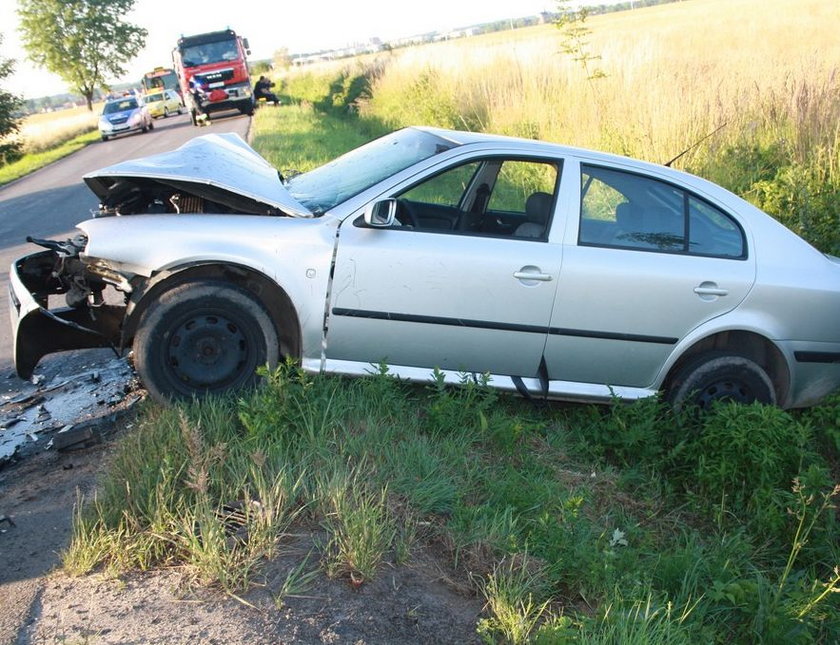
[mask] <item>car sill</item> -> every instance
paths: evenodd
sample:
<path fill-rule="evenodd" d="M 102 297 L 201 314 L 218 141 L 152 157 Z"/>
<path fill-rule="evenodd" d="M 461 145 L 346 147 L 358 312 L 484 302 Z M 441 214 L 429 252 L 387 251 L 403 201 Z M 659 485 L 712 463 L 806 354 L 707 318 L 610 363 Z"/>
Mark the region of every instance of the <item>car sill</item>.
<path fill-rule="evenodd" d="M 547 399 L 581 402 L 607 402 L 613 399 L 634 400 L 641 399 L 656 395 L 657 391 L 652 389 L 621 386 L 609 386 L 597 384 L 562 381 L 548 381 Z M 370 376 L 378 373 L 380 368 L 376 364 L 330 359 L 319 358 L 303 359 L 302 366 L 305 371 L 312 373 L 326 372 L 354 376 Z M 394 365 L 388 365 L 388 374 L 414 382 L 429 382 L 433 380 L 432 369 Z M 513 393 L 519 393 L 514 377 L 490 374 L 490 382 L 494 388 Z M 521 382 L 534 398 L 542 398 L 542 384 L 538 378 L 522 378 Z M 453 385 L 461 384 L 465 372 L 449 370 L 440 370 L 445 383 Z M 481 374 L 468 374 L 478 380 Z"/>

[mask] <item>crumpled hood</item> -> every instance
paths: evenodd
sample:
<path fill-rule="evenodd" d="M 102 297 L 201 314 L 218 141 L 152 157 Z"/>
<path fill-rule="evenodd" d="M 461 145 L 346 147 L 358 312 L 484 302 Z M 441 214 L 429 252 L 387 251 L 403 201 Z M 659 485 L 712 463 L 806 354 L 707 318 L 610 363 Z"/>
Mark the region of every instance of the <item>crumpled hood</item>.
<path fill-rule="evenodd" d="M 239 135 L 232 133 L 198 136 L 175 150 L 139 159 L 122 162 L 87 174 L 83 178 L 90 189 L 102 200 L 117 180 L 125 178 L 138 178 L 154 180 L 175 186 L 189 185 L 195 194 L 202 195 L 202 187 L 218 201 L 219 190 L 251 200 L 272 210 L 279 210 L 286 214 L 297 217 L 313 217 L 313 213 L 292 197 L 283 185 L 276 169 L 250 147 Z"/>

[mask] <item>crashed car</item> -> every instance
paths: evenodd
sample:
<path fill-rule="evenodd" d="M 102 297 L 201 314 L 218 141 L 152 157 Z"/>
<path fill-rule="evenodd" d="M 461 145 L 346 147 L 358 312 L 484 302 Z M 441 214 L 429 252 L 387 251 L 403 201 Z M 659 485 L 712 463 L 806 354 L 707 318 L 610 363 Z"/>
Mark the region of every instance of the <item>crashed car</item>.
<path fill-rule="evenodd" d="M 813 405 L 840 385 L 840 260 L 822 254 L 763 212 L 715 184 L 673 169 L 613 155 L 501 136 L 412 127 L 381 137 L 309 172 L 281 174 L 235 135 L 200 136 L 172 152 L 110 166 L 83 177 L 102 205 L 69 241 L 32 240 L 46 249 L 14 262 L 10 279 L 16 370 L 27 379 L 43 355 L 60 350 L 104 345 L 132 351 L 137 372 L 153 398 L 163 401 L 252 385 L 257 367 L 290 357 L 308 371 L 363 375 L 383 361 L 392 374 L 413 381 L 427 381 L 436 367 L 448 382 L 485 374 L 492 386 L 529 397 L 586 401 L 632 400 L 661 393 L 673 403 L 709 406 L 718 400 L 757 401 L 789 408 Z"/>

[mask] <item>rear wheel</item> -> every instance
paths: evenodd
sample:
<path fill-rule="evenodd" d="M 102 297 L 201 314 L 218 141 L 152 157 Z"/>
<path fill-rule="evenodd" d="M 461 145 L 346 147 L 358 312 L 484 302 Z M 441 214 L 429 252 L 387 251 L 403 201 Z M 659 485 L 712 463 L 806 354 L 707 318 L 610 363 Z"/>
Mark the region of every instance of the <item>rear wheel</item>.
<path fill-rule="evenodd" d="M 228 283 L 208 280 L 182 284 L 163 294 L 143 315 L 134 342 L 135 364 L 141 379 L 152 397 L 159 401 L 187 398 L 238 389 L 257 382 L 256 369 L 265 364 L 276 365 L 279 354 L 278 336 L 269 314 L 249 292 Z"/>
<path fill-rule="evenodd" d="M 103 142 L 108 141 L 109 137 L 106 135 L 101 135 L 101 138 Z"/>
<path fill-rule="evenodd" d="M 729 401 L 746 404 L 757 402 L 770 405 L 776 405 L 776 394 L 771 380 L 766 371 L 754 361 L 744 356 L 714 352 L 699 356 L 682 367 L 676 375 L 667 391 L 667 399 L 674 408 L 695 407 L 701 410 L 709 410 L 717 401 L 724 402 Z"/>

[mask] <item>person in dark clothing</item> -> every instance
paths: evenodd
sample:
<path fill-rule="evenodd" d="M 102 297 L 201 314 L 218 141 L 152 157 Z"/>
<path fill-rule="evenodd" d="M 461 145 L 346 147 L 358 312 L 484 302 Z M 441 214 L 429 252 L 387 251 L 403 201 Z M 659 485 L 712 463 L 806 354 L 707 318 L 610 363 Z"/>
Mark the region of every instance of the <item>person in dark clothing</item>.
<path fill-rule="evenodd" d="M 274 82 L 270 81 L 266 76 L 262 75 L 254 86 L 254 96 L 256 100 L 263 98 L 274 103 L 275 106 L 279 105 L 279 100 L 277 96 L 269 90 L 274 86 Z"/>

